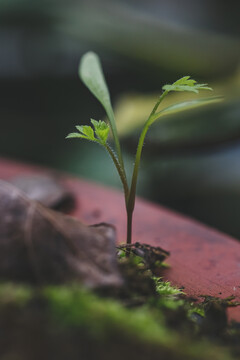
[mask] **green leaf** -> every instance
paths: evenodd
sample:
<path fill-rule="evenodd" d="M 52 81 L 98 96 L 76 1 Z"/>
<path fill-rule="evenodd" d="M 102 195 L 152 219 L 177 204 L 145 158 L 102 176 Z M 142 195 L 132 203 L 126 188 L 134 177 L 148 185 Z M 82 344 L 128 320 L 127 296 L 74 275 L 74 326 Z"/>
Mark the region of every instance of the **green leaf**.
<path fill-rule="evenodd" d="M 153 122 L 163 115 L 169 115 L 183 111 L 184 111 L 196 108 L 196 107 L 203 106 L 214 103 L 219 102 L 223 100 L 223 97 L 219 96 L 216 97 L 204 98 L 202 98 L 198 99 L 179 103 L 169 106 L 155 114 L 152 120 L 152 122 Z"/>
<path fill-rule="evenodd" d="M 83 82 L 93 94 L 97 98 L 104 108 L 108 117 L 115 144 L 118 159 L 125 173 L 124 166 L 119 139 L 116 126 L 114 114 L 112 107 L 109 93 L 107 85 L 104 76 L 99 58 L 94 52 L 87 52 L 82 58 L 79 65 L 79 76 Z"/>
<path fill-rule="evenodd" d="M 181 78 L 177 80 L 177 81 L 170 85 L 169 84 L 165 85 L 164 85 L 162 89 L 169 92 L 172 91 L 186 91 L 198 93 L 200 89 L 201 90 L 208 90 L 212 91 L 212 88 L 208 87 L 207 84 L 198 84 L 196 81 L 196 80 L 190 78 L 190 76 L 185 76 Z"/>
<path fill-rule="evenodd" d="M 192 79 L 190 79 L 190 76 L 185 76 L 177 80 L 174 84 L 177 85 L 186 85 L 193 86 L 196 82 L 196 80 Z"/>
<path fill-rule="evenodd" d="M 111 115 L 113 112 L 109 93 L 102 69 L 99 57 L 93 52 L 87 52 L 82 58 L 80 62 L 79 69 L 79 75 L 82 81 L 103 106 L 108 116 L 111 122 Z"/>
<path fill-rule="evenodd" d="M 107 140 L 110 128 L 109 127 L 104 121 L 97 121 L 93 119 L 91 119 L 91 123 L 93 124 L 95 131 L 95 132 L 101 143 L 105 145 Z"/>
<path fill-rule="evenodd" d="M 94 132 L 91 126 L 87 126 L 85 125 L 83 126 L 76 126 L 76 127 L 80 133 L 81 132 L 84 135 L 90 140 L 94 141 L 96 140 L 94 134 Z"/>
<path fill-rule="evenodd" d="M 93 128 L 91 126 L 81 125 L 77 125 L 76 127 L 79 132 L 80 133 L 71 133 L 65 138 L 83 138 L 92 141 L 97 142 L 102 145 L 105 145 L 107 140 L 110 128 L 109 127 L 104 121 L 97 121 L 93 119 L 91 119 L 91 123 L 92 123 L 94 127 L 94 131 Z M 97 139 L 95 136 L 96 133 Z M 94 132 L 95 129 L 95 135 Z"/>
<path fill-rule="evenodd" d="M 66 138 L 66 139 L 69 138 L 86 138 L 86 136 L 84 136 L 78 133 L 71 133 L 67 135 Z"/>
<path fill-rule="evenodd" d="M 76 126 L 76 127 L 79 132 L 80 133 L 71 133 L 65 138 L 81 138 L 86 139 L 92 141 L 97 141 L 97 140 L 94 135 L 94 132 L 91 126 L 78 126 L 80 125 Z"/>
<path fill-rule="evenodd" d="M 104 130 L 109 128 L 109 127 L 106 123 L 105 121 L 100 121 L 102 120 L 97 121 L 93 119 L 91 119 L 91 122 L 94 126 L 95 130 Z"/>

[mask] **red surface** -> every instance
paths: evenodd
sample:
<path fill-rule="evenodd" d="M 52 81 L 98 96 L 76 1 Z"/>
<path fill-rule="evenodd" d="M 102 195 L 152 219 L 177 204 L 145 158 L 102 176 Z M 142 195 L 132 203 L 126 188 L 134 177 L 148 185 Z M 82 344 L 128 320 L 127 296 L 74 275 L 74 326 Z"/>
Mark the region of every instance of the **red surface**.
<path fill-rule="evenodd" d="M 163 247 L 172 253 L 168 261 L 172 268 L 166 270 L 165 279 L 178 286 L 183 286 L 186 293 L 193 296 L 208 295 L 223 297 L 234 295 L 240 302 L 240 243 L 232 238 L 197 222 L 168 210 L 160 206 L 138 199 L 136 203 L 133 228 L 133 240 Z M 72 214 L 87 224 L 91 224 L 99 222 L 108 222 L 116 225 L 119 243 L 125 241 L 126 222 L 123 196 L 120 192 L 85 181 L 70 177 L 66 177 L 64 181 L 69 188 L 74 192 L 77 200 L 76 208 Z M 0 159 L 0 178 L 7 178 L 20 173 L 43 172 L 39 168 L 7 161 Z M 240 321 L 240 306 L 228 309 L 231 318 Z"/>

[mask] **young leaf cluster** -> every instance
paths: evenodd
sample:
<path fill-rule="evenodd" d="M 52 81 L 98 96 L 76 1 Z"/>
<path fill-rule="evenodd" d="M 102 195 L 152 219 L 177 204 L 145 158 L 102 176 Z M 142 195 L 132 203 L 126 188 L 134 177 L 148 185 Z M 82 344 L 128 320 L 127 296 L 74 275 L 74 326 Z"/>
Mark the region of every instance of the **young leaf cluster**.
<path fill-rule="evenodd" d="M 105 122 L 100 120 L 98 121 L 91 119 L 91 124 L 92 122 L 93 127 L 85 125 L 81 126 L 77 125 L 76 128 L 78 131 L 78 133 L 71 133 L 65 138 L 82 138 L 91 141 L 99 143 L 101 145 L 105 146 L 108 138 L 110 128 L 109 127 Z"/>

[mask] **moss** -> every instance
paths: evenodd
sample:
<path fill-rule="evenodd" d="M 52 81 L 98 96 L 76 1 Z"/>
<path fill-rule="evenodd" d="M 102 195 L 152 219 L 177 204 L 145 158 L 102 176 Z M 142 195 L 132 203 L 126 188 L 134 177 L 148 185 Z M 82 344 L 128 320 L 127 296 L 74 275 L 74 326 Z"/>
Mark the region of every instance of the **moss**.
<path fill-rule="evenodd" d="M 90 291 L 76 285 L 68 286 L 51 286 L 41 289 L 36 289 L 13 284 L 0 284 L 0 325 L 8 324 L 8 337 L 14 333 L 16 337 L 22 339 L 24 346 L 20 344 L 20 348 L 23 353 L 18 359 L 29 359 L 24 357 L 29 345 L 28 339 L 36 325 L 41 331 L 41 336 L 37 336 L 40 340 L 44 333 L 45 342 L 58 344 L 56 348 L 66 347 L 62 340 L 66 337 L 77 355 L 80 347 L 88 346 L 86 359 L 103 359 L 120 358 L 131 359 L 137 358 L 141 360 L 147 357 L 152 359 L 165 358 L 177 360 L 181 359 L 198 360 L 202 359 L 223 360 L 232 359 L 228 352 L 204 340 L 196 340 L 185 331 L 177 331 L 166 324 L 166 305 L 158 304 L 154 309 L 151 304 L 129 309 L 125 307 L 115 300 L 102 298 Z M 178 291 L 166 283 L 158 283 L 159 291 L 165 294 L 164 298 L 165 303 L 169 297 L 169 303 L 173 304 Z M 40 341 L 33 353 L 48 346 Z M 174 317 L 179 315 L 175 308 L 171 304 L 170 309 Z M 181 310 L 184 299 L 176 299 L 176 303 Z M 5 311 L 10 305 L 10 311 Z M 104 356 L 107 350 L 109 355 Z M 14 305 L 17 310 L 13 312 Z M 51 358 L 46 356 L 45 360 Z"/>
<path fill-rule="evenodd" d="M 155 317 L 156 313 L 150 311 L 148 307 L 142 307 L 138 309 L 126 309 L 115 301 L 111 300 L 101 299 L 89 292 L 75 287 L 70 288 L 62 287 L 52 287 L 45 290 L 45 295 L 50 303 L 55 319 L 66 326 L 72 326 L 84 328 L 91 336 L 105 340 L 112 337 L 113 333 L 117 334 L 123 338 L 136 342 L 147 345 L 159 346 L 159 355 L 164 349 L 164 352 L 169 351 L 180 359 L 204 359 L 208 358 L 221 360 L 222 359 L 230 359 L 229 355 L 215 346 L 210 347 L 208 342 L 204 341 L 198 342 L 174 331 L 165 326 L 164 315 Z"/>
<path fill-rule="evenodd" d="M 150 340 L 153 342 L 158 342 L 161 338 L 165 343 L 171 340 L 168 333 L 163 326 L 155 321 L 147 309 L 142 307 L 139 309 L 127 309 L 125 308 L 115 300 L 102 299 L 87 291 L 76 287 L 66 288 L 68 287 L 52 287 L 45 289 L 44 293 L 47 297 L 54 315 L 62 322 L 68 325 L 72 325 L 76 326 L 80 325 L 86 327 L 93 335 L 102 336 L 107 336 L 113 331 L 117 329 L 127 335 L 135 337 L 137 333 L 141 339 Z"/>

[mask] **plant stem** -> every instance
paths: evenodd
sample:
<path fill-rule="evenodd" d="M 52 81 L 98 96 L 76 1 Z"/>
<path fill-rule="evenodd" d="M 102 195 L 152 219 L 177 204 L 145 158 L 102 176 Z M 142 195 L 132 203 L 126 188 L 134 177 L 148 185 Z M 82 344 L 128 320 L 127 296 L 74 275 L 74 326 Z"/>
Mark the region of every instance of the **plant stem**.
<path fill-rule="evenodd" d="M 133 213 L 128 211 L 127 209 L 127 244 L 131 244 L 132 238 L 132 215 Z M 128 256 L 128 253 L 127 254 Z"/>
<path fill-rule="evenodd" d="M 142 150 L 146 134 L 151 124 L 155 121 L 154 116 L 160 104 L 165 96 L 167 95 L 168 91 L 164 91 L 164 92 L 159 98 L 147 120 L 141 133 L 138 144 L 135 161 L 132 177 L 131 186 L 129 190 L 121 151 L 119 139 L 117 133 L 114 116 L 113 112 L 108 114 L 116 148 L 117 156 L 108 144 L 104 144 L 105 149 L 106 149 L 113 161 L 120 177 L 123 186 L 125 198 L 125 202 L 127 213 L 127 244 L 131 244 L 132 238 L 132 220 L 133 212 L 135 204 L 136 188 L 137 183 L 138 173 Z"/>
<path fill-rule="evenodd" d="M 122 168 L 114 152 L 108 144 L 106 143 L 104 146 L 107 151 L 111 157 L 114 163 L 119 175 L 123 186 L 125 198 L 125 203 L 127 214 L 127 244 L 131 244 L 132 234 L 132 212 L 129 212 L 127 208 L 129 193 L 129 189 L 125 173 Z M 127 257 L 129 256 L 129 252 L 127 251 L 126 255 Z"/>
<path fill-rule="evenodd" d="M 123 160 L 122 155 L 120 143 L 117 131 L 115 119 L 114 114 L 112 110 L 110 112 L 110 109 L 107 113 L 109 120 L 110 125 L 114 141 L 115 144 L 118 161 L 121 167 L 125 178 L 126 178 L 126 174 Z"/>
<path fill-rule="evenodd" d="M 138 174 L 139 167 L 141 158 L 142 150 L 145 138 L 146 135 L 149 128 L 155 120 L 154 118 L 154 114 L 155 114 L 160 104 L 164 98 L 168 93 L 168 91 L 164 91 L 162 95 L 160 96 L 151 113 L 146 121 L 140 136 L 137 148 L 134 167 L 132 177 L 131 185 L 128 199 L 127 204 L 128 228 L 127 232 L 128 236 L 127 239 L 127 243 L 131 243 L 131 239 L 132 219 L 132 214 L 134 209 L 135 203 L 136 190 Z"/>
<path fill-rule="evenodd" d="M 127 204 L 129 193 L 129 189 L 126 177 L 125 172 L 120 163 L 117 157 L 114 152 L 108 144 L 107 143 L 103 145 L 107 151 L 112 159 L 120 177 L 123 187 L 124 191 L 126 208 L 127 208 Z"/>

